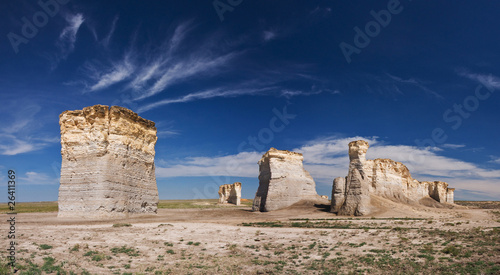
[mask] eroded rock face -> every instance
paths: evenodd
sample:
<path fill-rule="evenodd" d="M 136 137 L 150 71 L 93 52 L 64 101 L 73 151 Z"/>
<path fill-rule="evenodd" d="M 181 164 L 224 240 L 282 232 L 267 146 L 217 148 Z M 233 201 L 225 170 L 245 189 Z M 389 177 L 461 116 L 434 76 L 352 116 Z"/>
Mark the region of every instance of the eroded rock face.
<path fill-rule="evenodd" d="M 154 148 L 157 140 L 155 123 L 142 118 L 130 110 L 116 106 L 95 105 L 81 110 L 63 112 L 60 116 L 62 166 L 59 193 L 59 217 L 111 217 L 125 215 L 132 213 L 157 213 L 158 195 L 155 174 L 155 167 L 154 162 L 155 152 Z"/>
<path fill-rule="evenodd" d="M 234 182 L 236 183 L 222 185 L 220 186 L 218 194 L 219 194 L 219 203 L 223 204 L 230 203 L 237 205 L 241 205 L 241 196 L 242 184 L 239 182 Z"/>
<path fill-rule="evenodd" d="M 344 180 L 340 178 L 335 179 L 332 192 L 331 211 L 343 215 L 363 215 L 369 212 L 370 206 L 370 194 L 379 196 L 406 203 L 415 202 L 428 197 L 432 198 L 439 202 L 453 203 L 453 193 L 454 189 L 448 187 L 447 183 L 438 181 L 430 182 L 423 182 L 413 179 L 408 169 L 404 164 L 388 159 L 384 159 L 366 160 L 366 153 L 369 146 L 366 141 L 361 140 L 349 143 L 349 153 L 350 161 L 348 177 Z"/>
<path fill-rule="evenodd" d="M 346 194 L 345 190 L 346 186 L 346 178 L 344 177 L 339 177 L 334 179 L 332 191 L 331 202 L 331 212 L 333 212 L 337 213 L 345 202 L 345 198 Z"/>
<path fill-rule="evenodd" d="M 354 215 L 359 216 L 364 215 L 368 213 L 370 208 L 369 183 L 367 178 L 360 173 L 360 170 L 355 167 L 351 167 L 346 180 L 345 195 L 344 203 L 340 207 L 338 211 L 338 215 Z"/>
<path fill-rule="evenodd" d="M 453 205 L 454 201 L 454 194 L 455 188 L 447 188 L 447 193 L 446 202 L 448 203 L 452 203 Z"/>
<path fill-rule="evenodd" d="M 302 154 L 288 151 L 279 150 L 272 148 L 265 153 L 259 162 L 259 187 L 254 200 L 253 211 L 271 211 L 287 207 L 302 200 L 315 199 L 322 199 L 316 192 L 314 180 L 310 175 L 303 167 L 303 158 Z"/>

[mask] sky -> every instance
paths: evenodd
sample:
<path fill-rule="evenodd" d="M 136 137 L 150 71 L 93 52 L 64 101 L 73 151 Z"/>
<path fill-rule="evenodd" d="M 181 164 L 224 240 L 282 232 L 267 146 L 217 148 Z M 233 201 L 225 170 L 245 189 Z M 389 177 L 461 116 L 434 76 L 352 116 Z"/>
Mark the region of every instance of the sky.
<path fill-rule="evenodd" d="M 405 163 L 416 180 L 446 181 L 455 189 L 456 200 L 498 200 L 500 196 L 500 62 L 500 3 L 496 1 L 385 1 L 305 1 L 281 0 L 139 1 L 18 0 L 0 2 L 0 185 L 7 192 L 8 169 L 17 172 L 17 201 L 57 201 L 61 159 L 59 113 L 98 104 L 123 106 L 156 123 L 158 134 L 155 162 L 160 199 L 216 199 L 219 185 L 239 181 L 243 183 L 242 197 L 253 199 L 258 186 L 258 160 L 271 147 L 303 153 L 305 169 L 314 177 L 318 194 L 330 196 L 333 178 L 346 176 L 348 167 L 347 143 L 362 138 L 370 143 L 367 159 L 388 158 Z M 0 200 L 7 201 L 6 193 Z"/>

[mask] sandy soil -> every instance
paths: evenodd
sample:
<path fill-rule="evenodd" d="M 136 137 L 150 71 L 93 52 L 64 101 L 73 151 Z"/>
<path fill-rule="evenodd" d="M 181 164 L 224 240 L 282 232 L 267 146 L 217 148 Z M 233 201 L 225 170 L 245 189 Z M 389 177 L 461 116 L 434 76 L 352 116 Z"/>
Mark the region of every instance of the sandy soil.
<path fill-rule="evenodd" d="M 457 206 L 451 209 L 403 205 L 378 197 L 375 201 L 377 206 L 372 215 L 360 218 L 339 217 L 327 211 L 329 207 L 305 202 L 286 209 L 267 213 L 251 212 L 250 208 L 178 209 L 159 209 L 158 215 L 109 220 L 59 219 L 55 213 L 36 213 L 18 214 L 17 219 L 18 262 L 26 268 L 30 262 L 42 268 L 48 256 L 54 258 L 56 262 L 45 269 L 72 271 L 77 274 L 143 274 L 265 274 L 298 273 L 302 274 L 345 273 L 355 270 L 360 273 L 384 274 L 384 267 L 348 263 L 350 257 L 361 257 L 381 251 L 392 251 L 391 258 L 416 257 L 415 262 L 426 262 L 425 258 L 420 259 L 415 256 L 416 247 L 434 243 L 434 251 L 446 246 L 449 236 L 430 234 L 436 229 L 451 232 L 472 232 L 478 229 L 485 231 L 500 227 L 500 217 L 491 210 L 473 209 Z M 340 224 L 351 224 L 353 228 L 341 229 L 241 226 L 244 223 L 273 222 L 290 223 L 292 219 L 318 220 L 344 218 L 330 221 Z M 500 266 L 500 249 L 498 243 L 486 253 L 490 262 Z M 336 271 L 324 263 L 345 261 Z M 444 258 L 450 256 L 437 251 L 434 256 Z M 457 245 L 465 247 L 466 243 L 455 237 Z M 405 220 L 391 219 L 395 217 L 409 218 Z M 118 223 L 131 226 L 116 227 Z"/>

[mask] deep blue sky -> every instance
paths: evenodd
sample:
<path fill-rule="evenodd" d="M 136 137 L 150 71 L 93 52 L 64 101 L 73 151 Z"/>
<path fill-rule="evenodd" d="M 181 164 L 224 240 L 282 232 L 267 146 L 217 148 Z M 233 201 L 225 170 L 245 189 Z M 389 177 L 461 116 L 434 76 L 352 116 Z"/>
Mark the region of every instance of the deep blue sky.
<path fill-rule="evenodd" d="M 18 201 L 57 200 L 61 159 L 60 152 L 58 115 L 66 110 L 74 110 L 97 104 L 124 106 L 157 123 L 159 138 L 156 148 L 157 181 L 161 199 L 217 198 L 217 185 L 239 181 L 243 182 L 243 198 L 253 198 L 258 185 L 258 159 L 270 147 L 303 152 L 306 168 L 316 180 L 318 193 L 330 196 L 332 179 L 347 174 L 347 142 L 357 139 L 367 139 L 372 146 L 368 153 L 369 158 L 389 158 L 406 163 L 417 180 L 442 180 L 457 188 L 456 199 L 483 200 L 500 198 L 500 65 L 500 21 L 498 17 L 500 3 L 493 1 L 325 1 L 229 1 L 189 1 L 94 1 L 41 0 L 44 8 L 35 1 L 0 1 L 0 98 L 2 105 L 0 112 L 0 178 L 6 190 L 7 169 L 15 169 L 18 175 Z M 257 141 L 250 146 L 249 138 Z"/>

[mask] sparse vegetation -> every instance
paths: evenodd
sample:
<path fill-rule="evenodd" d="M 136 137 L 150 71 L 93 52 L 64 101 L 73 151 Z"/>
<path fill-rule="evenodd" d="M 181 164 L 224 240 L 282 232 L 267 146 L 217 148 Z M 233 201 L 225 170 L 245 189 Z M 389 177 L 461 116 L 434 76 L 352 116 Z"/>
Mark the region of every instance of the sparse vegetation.
<path fill-rule="evenodd" d="M 113 227 L 117 228 L 122 227 L 131 227 L 132 225 L 133 224 L 125 223 L 116 223 L 118 224 L 113 224 Z"/>
<path fill-rule="evenodd" d="M 39 248 L 42 250 L 46 250 L 54 248 L 53 247 L 53 246 L 46 244 L 42 244 L 40 246 L 39 244 Z"/>
<path fill-rule="evenodd" d="M 139 251 L 134 248 L 129 247 L 125 246 L 121 246 L 123 247 L 117 247 L 111 248 L 111 252 L 114 254 L 122 253 L 128 255 L 128 256 L 132 256 L 135 257 L 140 255 Z"/>
<path fill-rule="evenodd" d="M 111 228 L 111 223 L 98 223 L 87 230 L 78 229 L 74 236 L 67 235 L 63 238 L 45 228 L 42 233 L 22 236 L 26 240 L 18 250 L 17 274 L 179 274 L 244 274 L 248 273 L 265 274 L 500 274 L 500 228 L 496 222 L 500 210 L 483 210 L 492 218 L 486 222 L 480 222 L 476 219 L 465 219 L 458 216 L 434 216 L 430 219 L 418 218 L 364 218 L 290 219 L 282 218 L 278 220 L 260 219 L 248 219 L 239 227 L 205 223 L 206 227 L 191 228 L 187 223 L 162 224 L 158 221 L 149 225 L 137 222 L 137 226 L 128 226 L 132 220 L 121 221 Z M 0 274 L 12 274 L 6 263 L 6 252 L 0 252 Z M 104 236 L 112 233 L 114 238 L 120 238 L 125 241 L 114 247 Z M 220 213 L 227 210 L 202 210 L 206 213 Z M 70 257 L 61 256 L 61 251 L 65 251 Z M 248 210 L 233 208 L 241 213 Z M 171 228 L 175 226 L 175 233 Z"/>
<path fill-rule="evenodd" d="M 82 255 L 85 256 L 92 256 L 96 254 L 98 254 L 98 252 L 96 251 L 91 251 L 93 250 L 89 251 Z"/>
<path fill-rule="evenodd" d="M 56 202 L 18 202 L 20 203 L 16 203 L 16 208 L 15 208 L 17 213 L 38 213 L 53 212 L 57 212 L 58 210 L 58 203 Z M 7 204 L 8 203 L 0 203 L 0 214 L 4 214 L 8 212 L 9 212 L 9 208 Z"/>
<path fill-rule="evenodd" d="M 456 204 L 469 207 L 470 208 L 489 209 L 500 209 L 500 202 L 498 201 L 455 201 L 455 205 Z"/>
<path fill-rule="evenodd" d="M 80 247 L 80 245 L 79 244 L 75 244 L 70 250 L 71 252 L 75 252 L 79 251 Z"/>
<path fill-rule="evenodd" d="M 311 228 L 340 229 L 361 229 L 365 230 L 374 229 L 391 229 L 391 227 L 383 226 L 363 226 L 351 223 L 339 222 L 330 222 L 326 221 L 310 222 L 308 219 L 303 222 L 278 222 L 280 221 L 274 222 L 264 222 L 244 223 L 240 224 L 243 226 L 254 227 L 288 227 L 307 228 Z"/>

